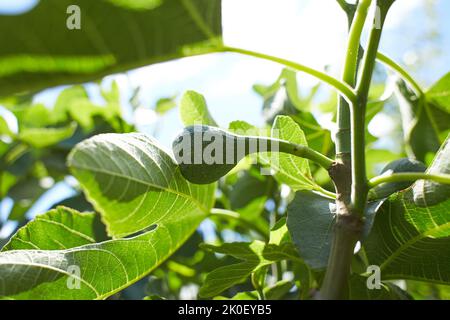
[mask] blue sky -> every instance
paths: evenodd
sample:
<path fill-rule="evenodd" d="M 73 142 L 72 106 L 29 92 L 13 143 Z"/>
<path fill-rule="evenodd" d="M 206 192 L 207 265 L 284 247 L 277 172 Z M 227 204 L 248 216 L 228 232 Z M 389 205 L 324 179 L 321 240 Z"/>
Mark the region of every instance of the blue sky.
<path fill-rule="evenodd" d="M 177 60 L 137 69 L 127 73 L 109 76 L 104 81 L 105 85 L 114 79 L 119 84 L 124 104 L 128 101 L 134 86 L 141 86 L 141 106 L 136 117 L 142 126 L 157 124 L 157 137 L 164 145 L 169 146 L 173 138 L 182 126 L 177 111 L 173 110 L 163 118 L 159 119 L 150 110 L 159 98 L 182 94 L 185 90 L 195 90 L 205 95 L 213 116 L 223 127 L 231 121 L 239 119 L 258 125 L 263 123 L 260 113 L 261 99 L 251 90 L 254 83 L 271 83 L 276 79 L 282 67 L 276 64 L 234 54 L 222 53 Z M 291 59 L 320 69 L 327 65 L 331 66 L 330 72 L 337 76 L 345 49 L 346 27 L 345 17 L 334 0 L 223 0 L 223 18 L 224 40 L 226 44 Z M 405 66 L 426 88 L 450 70 L 450 0 L 397 0 L 390 14 L 382 41 L 381 50 Z M 37 0 L 0 0 L 0 14 L 18 14 L 36 4 Z M 45 198 L 32 211 L 32 215 L 45 211 L 49 203 L 66 194 L 67 188 L 61 185 L 60 190 Z M 62 88 L 47 89 L 36 96 L 35 101 L 51 106 Z M 300 89 L 306 91 L 317 82 L 305 75 L 299 75 Z M 92 98 L 100 100 L 98 92 L 88 85 Z M 432 43 L 426 39 L 437 29 L 438 36 Z"/>

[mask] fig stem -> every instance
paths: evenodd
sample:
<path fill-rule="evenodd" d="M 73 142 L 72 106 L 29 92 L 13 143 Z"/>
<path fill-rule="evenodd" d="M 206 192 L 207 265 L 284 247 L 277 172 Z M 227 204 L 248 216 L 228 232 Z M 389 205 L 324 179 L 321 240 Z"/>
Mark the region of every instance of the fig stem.
<path fill-rule="evenodd" d="M 283 153 L 287 153 L 292 155 L 310 160 L 318 164 L 327 170 L 333 165 L 334 161 L 330 158 L 306 146 L 292 143 L 283 140 L 279 140 L 279 151 Z"/>
<path fill-rule="evenodd" d="M 422 88 L 412 76 L 402 67 L 396 62 L 387 56 L 383 54 L 379 51 L 377 54 L 377 60 L 382 63 L 390 69 L 394 71 L 400 75 L 414 90 L 416 94 L 420 97 L 425 96 L 424 92 Z"/>
<path fill-rule="evenodd" d="M 308 74 L 333 87 L 343 95 L 348 101 L 352 103 L 356 101 L 356 96 L 354 88 L 343 82 L 325 73 L 307 66 L 303 65 L 299 63 L 265 54 L 239 48 L 224 46 L 220 51 L 227 52 L 232 52 L 255 57 L 258 58 L 272 61 L 286 66 L 292 69 Z"/>
<path fill-rule="evenodd" d="M 383 175 L 375 177 L 370 180 L 368 184 L 370 188 L 372 188 L 378 185 L 386 183 L 403 182 L 409 182 L 409 181 L 413 182 L 419 180 L 426 180 L 433 181 L 439 183 L 446 184 L 450 184 L 450 174 L 438 174 L 440 175 L 433 174 L 413 172 L 408 173 L 396 173 L 388 175 Z"/>

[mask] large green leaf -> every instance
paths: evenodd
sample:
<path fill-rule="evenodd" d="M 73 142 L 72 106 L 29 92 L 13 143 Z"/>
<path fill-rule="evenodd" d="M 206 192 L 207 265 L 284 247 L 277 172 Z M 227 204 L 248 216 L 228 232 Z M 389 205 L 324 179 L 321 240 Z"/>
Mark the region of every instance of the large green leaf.
<path fill-rule="evenodd" d="M 289 234 L 284 219 L 278 222 L 270 233 L 270 238 L 268 243 L 257 240 L 249 243 L 243 242 L 226 243 L 219 246 L 208 245 L 204 244 L 202 247 L 217 253 L 229 255 L 242 261 L 241 262 L 220 267 L 214 270 L 208 274 L 203 285 L 200 289 L 199 296 L 206 297 L 210 297 L 215 296 L 234 285 L 244 282 L 252 273 L 259 272 L 265 273 L 262 269 L 276 261 L 289 260 L 300 265 L 304 265 L 303 261 L 298 257 L 297 251 L 290 240 Z"/>
<path fill-rule="evenodd" d="M 419 181 L 410 188 L 391 197 L 376 216 L 372 231 L 364 245 L 369 263 L 380 266 L 383 279 L 413 279 L 450 284 L 450 195 L 448 186 L 423 181 Z M 428 172 L 437 173 L 449 173 L 450 145 L 447 139 Z"/>
<path fill-rule="evenodd" d="M 294 190 L 306 190 L 317 189 L 318 187 L 312 179 L 309 163 L 307 159 L 297 157 L 292 155 L 279 153 L 281 154 L 277 154 L 280 163 L 271 162 L 272 167 L 277 171 L 277 178 L 288 185 Z M 272 137 L 287 141 L 301 145 L 308 145 L 304 134 L 302 130 L 292 118 L 288 116 L 277 116 L 272 127 Z"/>
<path fill-rule="evenodd" d="M 257 158 L 260 163 L 265 166 L 270 166 L 275 172 L 275 178 L 280 182 L 286 184 L 294 190 L 312 190 L 321 191 L 323 190 L 312 178 L 308 160 L 291 155 L 282 153 L 265 153 L 259 153 Z M 274 138 L 279 139 L 306 146 L 308 145 L 305 135 L 299 125 L 289 116 L 276 116 L 270 133 L 263 129 L 259 129 L 243 121 L 235 121 L 230 124 L 230 131 L 245 135 L 255 135 L 265 136 L 269 135 Z"/>
<path fill-rule="evenodd" d="M 349 288 L 349 299 L 354 300 L 408 300 L 412 298 L 404 291 L 400 288 L 394 284 L 390 283 L 380 283 L 380 289 L 375 288 L 371 290 L 367 288 L 367 278 L 355 274 L 351 276 Z"/>
<path fill-rule="evenodd" d="M 98 133 L 105 132 L 128 132 L 132 131 L 132 127 L 123 120 L 122 115 L 122 111 L 120 107 L 120 97 L 117 84 L 113 80 L 110 90 L 105 90 L 102 86 L 98 86 L 106 103 L 103 105 L 98 105 L 92 102 L 87 92 L 86 88 L 80 85 L 71 86 L 63 90 L 58 97 L 52 109 L 45 108 L 49 114 L 49 119 L 55 123 L 63 123 L 69 121 L 74 121 L 78 123 L 81 130 L 78 130 L 77 135 L 73 140 L 79 139 L 78 141 L 83 140 L 83 137 L 87 134 L 91 135 L 96 132 Z M 109 126 L 110 128 L 105 130 L 104 126 Z M 78 135 L 82 134 L 81 140 Z"/>
<path fill-rule="evenodd" d="M 257 175 L 257 169 L 252 168 L 248 171 L 246 171 L 240 175 L 230 189 L 228 196 L 230 204 L 230 208 L 235 211 L 242 209 L 249 205 L 253 200 L 261 198 L 266 199 L 271 187 L 273 182 L 268 178 Z"/>
<path fill-rule="evenodd" d="M 280 300 L 285 299 L 289 292 L 293 286 L 292 281 L 282 280 L 270 287 L 265 287 L 263 290 L 265 299 L 270 300 Z M 256 290 L 253 291 L 241 292 L 237 294 L 230 298 L 225 297 L 221 296 L 213 298 L 216 300 L 259 300 L 260 296 Z"/>
<path fill-rule="evenodd" d="M 408 292 L 415 300 L 450 300 L 450 286 L 446 285 L 439 285 L 434 283 L 430 283 L 421 281 L 407 280 L 406 284 Z"/>
<path fill-rule="evenodd" d="M 288 207 L 288 214 L 287 223 L 291 236 L 299 251 L 300 255 L 309 266 L 314 269 L 324 268 L 327 264 L 331 242 L 331 237 L 334 219 L 333 205 L 331 200 L 309 192 L 297 192 L 295 197 Z"/>
<path fill-rule="evenodd" d="M 321 191 L 322 189 L 314 182 L 312 178 L 308 160 L 290 155 L 281 153 L 262 153 L 257 156 L 258 161 L 265 166 L 270 166 L 275 172 L 275 177 L 278 181 L 286 184 L 294 190 L 314 190 Z M 261 130 L 243 121 L 236 121 L 229 125 L 232 131 L 245 135 L 259 135 L 264 136 L 269 134 L 274 138 L 283 140 L 302 145 L 308 145 L 304 133 L 297 123 L 290 116 L 277 116 L 272 127 L 271 134 L 262 129 Z"/>
<path fill-rule="evenodd" d="M 0 298 L 13 299 L 104 299 L 139 280 L 159 265 L 183 244 L 203 218 L 201 214 L 190 214 L 178 215 L 175 210 L 162 219 L 154 229 L 133 238 L 111 240 L 94 244 L 98 239 L 95 233 L 93 214 L 82 214 L 69 209 L 60 208 L 38 218 L 15 234 L 7 248 L 13 250 L 0 253 Z M 63 250 L 52 250 L 60 247 L 68 247 Z M 88 244 L 70 248 L 84 242 Z M 18 250 L 31 247 L 35 249 Z"/>
<path fill-rule="evenodd" d="M 436 282 L 450 284 L 450 268 L 449 264 L 450 258 L 450 200 L 428 207 L 417 207 L 410 197 L 410 193 L 401 193 L 389 201 L 377 214 L 372 231 L 364 245 L 369 264 L 380 266 L 383 279 L 413 279 Z"/>
<path fill-rule="evenodd" d="M 7 95 L 27 90 L 37 90 L 56 85 L 94 80 L 103 76 L 137 67 L 181 57 L 210 52 L 221 43 L 221 0 L 165 0 L 151 1 L 116 0 L 104 1 L 80 0 L 47 0 L 38 2 L 37 6 L 24 14 L 0 17 L 0 30 L 2 46 L 0 50 L 0 95 Z M 70 15 L 65 13 L 70 5 L 77 5 L 80 9 L 81 25 L 79 30 L 71 30 L 66 27 L 66 22 Z"/>
<path fill-rule="evenodd" d="M 309 191 L 298 191 L 293 201 L 289 204 L 288 209 L 287 227 L 298 250 L 300 256 L 310 268 L 319 270 L 325 268 L 327 264 L 330 251 L 334 224 L 335 220 L 335 204 L 333 200 L 319 195 Z M 368 204 L 366 211 L 366 220 L 363 238 L 367 236 L 372 225 L 375 214 L 384 201 L 376 201 Z"/>
<path fill-rule="evenodd" d="M 270 166 L 275 172 L 275 177 L 279 182 L 284 183 L 294 190 L 313 190 L 321 192 L 324 190 L 312 179 L 311 171 L 308 160 L 283 153 L 264 153 L 258 154 L 257 158 L 260 163 L 265 166 Z M 259 129 L 243 121 L 235 121 L 230 124 L 230 130 L 242 135 L 265 136 L 269 135 L 274 138 L 283 140 L 300 145 L 308 145 L 305 135 L 299 125 L 289 116 L 277 116 L 274 121 L 271 131 L 263 129 Z"/>
<path fill-rule="evenodd" d="M 428 99 L 436 103 L 437 105 L 448 113 L 450 113 L 450 73 L 448 73 L 442 78 L 427 91 L 426 95 Z"/>
<path fill-rule="evenodd" d="M 10 106 L 10 110 L 13 112 L 17 119 L 19 130 L 16 138 L 35 148 L 44 148 L 58 143 L 71 137 L 74 133 L 77 127 L 75 122 L 69 123 L 67 121 L 58 123 L 58 118 L 59 110 L 54 110 L 54 112 L 42 104 L 38 104 L 30 105 L 26 104 L 24 105 L 18 105 Z"/>
<path fill-rule="evenodd" d="M 71 109 L 74 108 L 81 103 L 85 103 L 83 102 L 90 99 L 85 88 L 81 85 L 75 85 L 69 87 L 62 90 L 57 99 L 53 107 L 51 114 L 51 118 L 56 122 L 62 122 L 66 120 Z"/>
<path fill-rule="evenodd" d="M 433 153 L 437 152 L 442 141 L 448 133 L 450 129 L 450 112 L 438 108 L 425 97 L 418 97 L 414 92 L 409 89 L 403 81 L 398 81 L 397 86 L 396 95 L 399 101 L 400 110 L 402 118 L 402 124 L 407 153 L 410 158 L 415 158 L 420 161 L 424 162 L 428 153 Z"/>
<path fill-rule="evenodd" d="M 103 226 L 95 213 L 80 213 L 72 209 L 61 206 L 44 214 L 36 216 L 36 218 L 18 231 L 5 246 L 2 251 L 31 249 L 42 250 L 51 250 L 66 249 L 107 240 L 106 234 Z"/>
<path fill-rule="evenodd" d="M 9 106 L 9 108 L 14 114 L 16 116 L 20 129 L 25 128 L 33 128 L 44 127 L 50 125 L 54 125 L 53 116 L 51 111 L 45 105 L 41 104 L 34 104 L 29 103 L 25 104 L 13 105 Z"/>
<path fill-rule="evenodd" d="M 172 157 L 162 150 L 153 139 L 143 134 L 103 134 L 84 141 L 76 146 L 69 156 L 68 163 L 71 170 L 82 186 L 87 197 L 97 210 L 101 213 L 109 234 L 116 237 L 123 237 L 161 223 L 166 219 L 187 215 L 204 217 L 208 214 L 213 204 L 215 184 L 206 185 L 197 185 L 187 182 L 181 175 Z"/>
<path fill-rule="evenodd" d="M 450 186 L 429 181 L 420 180 L 413 185 L 414 199 L 415 203 L 420 206 L 430 206 L 437 204 L 450 198 Z M 449 135 L 434 159 L 433 163 L 427 171 L 429 174 L 450 174 L 450 133 Z"/>
<path fill-rule="evenodd" d="M 259 230 L 266 230 L 265 234 L 269 233 L 269 227 L 267 219 L 262 215 L 267 201 L 268 195 L 274 190 L 274 182 L 272 177 L 268 176 L 263 176 L 258 172 L 259 170 L 256 166 L 252 166 L 248 171 L 240 172 L 234 176 L 230 175 L 227 180 L 228 183 L 232 183 L 228 190 L 225 190 L 230 209 L 240 214 L 240 217 L 252 225 L 258 226 Z M 238 221 L 229 221 L 228 224 L 231 227 L 239 223 Z"/>
<path fill-rule="evenodd" d="M 242 261 L 238 263 L 224 266 L 216 269 L 208 274 L 202 287 L 199 293 L 201 297 L 212 297 L 237 284 L 244 282 L 252 273 L 257 272 L 261 269 L 277 261 L 286 260 L 286 259 L 303 263 L 299 258 L 295 249 L 290 243 L 285 243 L 279 246 L 274 244 L 268 244 L 257 240 L 250 243 L 239 242 L 231 243 L 226 243 L 220 246 L 202 245 L 203 248 L 211 250 L 217 253 L 230 255 Z"/>
<path fill-rule="evenodd" d="M 26 128 L 20 131 L 18 137 L 20 140 L 36 148 L 44 148 L 58 143 L 64 140 L 70 138 L 74 133 L 77 126 L 73 123 L 67 126 L 55 128 Z"/>

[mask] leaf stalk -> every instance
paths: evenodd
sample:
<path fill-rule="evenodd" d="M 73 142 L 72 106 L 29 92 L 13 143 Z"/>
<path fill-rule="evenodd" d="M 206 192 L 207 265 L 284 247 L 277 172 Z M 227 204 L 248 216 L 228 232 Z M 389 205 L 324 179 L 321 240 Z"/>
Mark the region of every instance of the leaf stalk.
<path fill-rule="evenodd" d="M 396 173 L 388 175 L 383 175 L 370 179 L 368 185 L 371 189 L 381 184 L 387 183 L 406 182 L 414 182 L 418 180 L 426 180 L 435 182 L 443 184 L 450 184 L 450 174 L 438 174 L 440 175 L 425 173 L 410 172 L 408 173 Z"/>
<path fill-rule="evenodd" d="M 228 52 L 232 52 L 250 56 L 258 58 L 275 62 L 283 65 L 295 70 L 308 74 L 333 87 L 337 90 L 350 102 L 356 101 L 356 95 L 354 89 L 348 85 L 333 77 L 325 73 L 304 65 L 302 64 L 285 59 L 261 53 L 234 47 L 225 46 L 219 51 Z"/>

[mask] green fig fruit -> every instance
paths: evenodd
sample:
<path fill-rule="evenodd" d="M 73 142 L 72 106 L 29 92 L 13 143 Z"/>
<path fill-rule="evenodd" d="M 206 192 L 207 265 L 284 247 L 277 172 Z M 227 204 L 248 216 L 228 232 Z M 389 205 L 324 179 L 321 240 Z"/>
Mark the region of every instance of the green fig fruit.
<path fill-rule="evenodd" d="M 425 172 L 427 168 L 422 162 L 415 160 L 407 158 L 404 158 L 397 160 L 390 163 L 382 170 L 381 174 L 389 174 L 407 172 Z M 406 189 L 411 186 L 414 182 L 410 182 L 393 182 L 381 184 L 370 191 L 369 196 L 372 199 L 378 199 L 385 198 L 396 192 Z"/>
<path fill-rule="evenodd" d="M 177 137 L 174 141 L 172 146 L 175 157 L 183 176 L 189 181 L 198 184 L 208 184 L 218 180 L 230 171 L 246 156 L 257 152 L 287 153 L 315 161 L 327 169 L 333 164 L 333 160 L 311 149 L 306 146 L 294 144 L 287 141 L 271 138 L 255 136 L 243 136 L 234 134 L 215 127 L 200 125 L 186 127 Z"/>
<path fill-rule="evenodd" d="M 270 150 L 273 140 L 260 137 L 239 136 L 215 127 L 200 125 L 186 127 L 177 137 L 172 144 L 175 157 L 183 176 L 189 181 L 198 184 L 208 184 L 216 181 L 225 175 L 235 167 L 239 161 L 249 154 L 263 150 L 265 151 Z"/>

